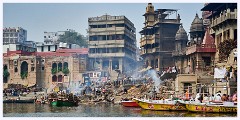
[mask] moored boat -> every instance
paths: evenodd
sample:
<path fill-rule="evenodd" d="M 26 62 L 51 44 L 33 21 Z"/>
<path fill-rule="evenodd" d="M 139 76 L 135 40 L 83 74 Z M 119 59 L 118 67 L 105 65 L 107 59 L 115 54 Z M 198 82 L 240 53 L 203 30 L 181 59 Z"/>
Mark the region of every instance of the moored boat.
<path fill-rule="evenodd" d="M 64 106 L 70 107 L 74 106 L 78 106 L 78 102 L 65 100 L 54 100 L 56 101 L 52 101 L 51 104 L 53 106 L 61 107 Z"/>
<path fill-rule="evenodd" d="M 237 111 L 237 105 L 233 105 L 235 104 L 230 102 L 226 102 L 222 104 L 218 104 L 204 103 L 186 103 L 186 107 L 188 111 L 195 112 L 204 112 L 219 113 L 236 113 Z"/>
<path fill-rule="evenodd" d="M 167 100 L 146 100 L 134 99 L 135 102 L 136 100 L 136 102 L 141 108 L 151 110 L 187 110 L 184 104 L 181 104 L 181 103 L 177 101 Z"/>
<path fill-rule="evenodd" d="M 34 103 L 34 99 L 20 100 L 12 99 L 8 99 L 10 100 L 3 100 L 3 103 Z"/>
<path fill-rule="evenodd" d="M 130 100 L 128 101 L 121 101 L 121 104 L 126 107 L 139 107 L 139 105 L 134 101 Z"/>

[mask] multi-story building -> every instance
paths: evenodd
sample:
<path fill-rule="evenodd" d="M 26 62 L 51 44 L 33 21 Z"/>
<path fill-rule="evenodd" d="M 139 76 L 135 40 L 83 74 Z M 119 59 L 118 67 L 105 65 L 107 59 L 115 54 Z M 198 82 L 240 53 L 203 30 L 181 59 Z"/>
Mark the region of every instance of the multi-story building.
<path fill-rule="evenodd" d="M 174 63 L 172 57 L 172 51 L 173 51 L 175 47 L 173 43 L 175 43 L 175 36 L 180 24 L 180 16 L 181 15 L 177 14 L 177 10 L 171 9 L 160 9 L 154 10 L 154 7 L 150 2 L 146 8 L 146 12 L 143 16 L 145 17 L 145 20 L 143 30 L 140 31 L 141 37 L 140 42 L 141 52 L 141 56 L 144 58 L 145 62 L 145 67 L 151 66 L 153 68 L 158 71 L 161 71 L 168 67 L 173 66 L 174 66 Z M 169 19 L 168 15 L 169 16 L 175 13 L 177 18 L 173 19 Z"/>
<path fill-rule="evenodd" d="M 60 49 L 55 52 L 35 52 L 13 51 L 8 51 L 8 53 L 4 54 L 3 60 L 4 62 L 3 64 L 5 73 L 4 82 L 4 88 L 11 87 L 14 85 L 19 84 L 23 86 L 28 87 L 34 86 L 39 88 L 43 88 L 49 92 L 55 88 L 62 89 L 72 88 L 76 88 L 84 82 L 83 79 L 82 74 L 86 72 L 87 65 L 87 61 L 88 49 L 86 48 L 82 48 L 80 49 Z"/>
<path fill-rule="evenodd" d="M 4 83 L 3 81 L 4 87 L 5 88 L 10 87 L 10 88 L 18 85 L 28 87 L 35 86 L 38 81 L 38 80 L 40 77 L 41 70 L 41 66 L 39 63 L 41 62 L 41 58 L 36 56 L 32 55 L 32 53 L 24 51 L 8 51 L 3 57 L 3 64 L 5 73 L 7 70 L 9 74 L 9 76 L 4 76 Z"/>
<path fill-rule="evenodd" d="M 188 90 L 190 93 L 195 92 L 199 92 L 200 90 L 196 88 L 198 87 L 198 83 L 203 84 L 211 84 L 213 79 L 213 76 L 207 74 L 213 72 L 213 67 L 212 69 L 214 59 L 214 55 L 216 51 L 216 48 L 214 43 L 214 39 L 209 33 L 209 31 L 206 27 L 206 30 L 204 29 L 203 20 L 198 17 L 197 13 L 191 25 L 190 30 L 190 39 L 188 42 L 188 37 L 186 32 L 185 31 L 181 25 L 176 35 L 175 50 L 173 53 L 173 56 L 175 61 L 175 65 L 178 69 L 178 73 L 177 77 L 175 81 L 175 90 L 180 92 L 181 93 Z M 209 91 L 204 91 L 207 92 Z"/>
<path fill-rule="evenodd" d="M 201 10 L 205 12 L 204 13 L 208 12 L 213 13 L 206 16 L 206 19 L 210 19 L 210 33 L 215 39 L 216 48 L 219 49 L 220 45 L 220 43 L 222 43 L 227 40 L 230 40 L 237 41 L 237 3 L 207 3 Z M 225 59 L 224 57 L 222 61 L 219 57 L 220 53 L 219 55 L 220 50 L 218 50 L 215 55 L 215 63 L 223 62 L 227 58 L 228 55 L 226 55 Z"/>
<path fill-rule="evenodd" d="M 237 62 L 238 61 L 234 60 L 236 56 L 233 55 L 238 53 L 237 52 L 237 3 L 207 3 L 201 10 L 205 13 L 212 13 L 205 16 L 205 18 L 210 20 L 210 33 L 214 38 L 217 51 L 216 52 L 214 59 L 214 63 L 215 67 L 226 67 L 230 68 L 231 73 L 233 73 L 232 77 L 228 76 L 226 77 L 227 81 L 222 83 L 221 79 L 215 79 L 214 87 L 215 86 L 216 87 L 215 92 L 219 90 L 223 91 L 224 93 L 231 94 L 235 92 L 237 88 Z"/>
<path fill-rule="evenodd" d="M 11 27 L 7 28 L 3 28 L 3 44 L 23 44 L 27 39 L 27 31 L 24 29 L 20 27 L 14 28 L 10 28 Z"/>
<path fill-rule="evenodd" d="M 179 73 L 175 81 L 175 91 L 182 93 L 185 91 L 194 92 L 192 93 L 198 92 L 214 94 L 220 90 L 224 94 L 233 94 L 236 89 L 236 69 L 237 61 L 234 62 L 234 57 L 233 53 L 236 52 L 237 29 L 237 4 L 233 3 L 208 3 L 202 8 L 204 20 L 199 18 L 197 13 L 191 25 L 190 30 L 190 39 L 188 42 L 186 47 L 181 44 L 186 42 L 187 37 L 182 27 L 181 26 L 179 30 L 176 35 L 176 49 L 173 53 L 173 57 L 175 58 L 175 65 L 178 66 L 180 72 Z M 221 78 L 219 78 L 214 76 L 216 67 L 218 69 L 225 69 L 226 67 L 230 69 L 225 73 L 229 74 Z M 227 41 L 227 44 L 223 43 Z M 181 47 L 179 50 L 179 46 Z M 225 56 L 221 55 L 225 54 Z M 210 20 L 210 22 L 207 21 Z"/>
<path fill-rule="evenodd" d="M 134 69 L 135 68 L 136 58 L 136 41 L 135 28 L 133 23 L 128 19 L 124 16 L 116 16 L 105 15 L 98 17 L 94 17 L 88 18 L 89 30 L 88 29 L 89 37 L 89 63 L 91 70 L 103 70 L 111 72 L 117 69 L 124 73 L 126 73 Z"/>
<path fill-rule="evenodd" d="M 27 41 L 27 31 L 24 29 L 20 27 L 16 27 L 18 28 L 4 28 L 3 31 L 3 53 L 7 53 L 7 51 L 14 51 L 21 50 L 25 51 L 34 52 L 36 49 L 35 43 L 32 41 Z"/>

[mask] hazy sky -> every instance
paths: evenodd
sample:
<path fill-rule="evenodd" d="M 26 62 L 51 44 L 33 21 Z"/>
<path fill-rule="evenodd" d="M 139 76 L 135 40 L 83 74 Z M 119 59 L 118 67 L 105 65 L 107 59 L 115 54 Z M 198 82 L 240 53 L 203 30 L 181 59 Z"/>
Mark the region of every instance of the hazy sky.
<path fill-rule="evenodd" d="M 129 20 L 133 22 L 136 29 L 137 41 L 139 46 L 139 42 L 140 36 L 139 32 L 144 26 L 144 16 L 141 16 L 145 13 L 145 9 L 148 3 L 3 3 L 3 27 L 21 27 L 27 30 L 28 34 L 28 40 L 43 42 L 43 36 L 44 31 L 48 32 L 52 32 L 63 31 L 67 29 L 73 29 L 78 32 L 84 35 L 87 35 L 86 29 L 88 28 L 88 18 L 91 17 L 101 16 L 107 14 L 115 16 L 122 15 L 126 16 Z M 177 9 L 181 17 L 184 29 L 189 33 L 190 26 L 197 12 L 201 18 L 201 13 L 200 9 L 203 7 L 203 3 L 168 3 L 153 3 L 155 10 L 163 8 L 168 9 Z M 175 14 L 171 16 L 175 17 Z"/>

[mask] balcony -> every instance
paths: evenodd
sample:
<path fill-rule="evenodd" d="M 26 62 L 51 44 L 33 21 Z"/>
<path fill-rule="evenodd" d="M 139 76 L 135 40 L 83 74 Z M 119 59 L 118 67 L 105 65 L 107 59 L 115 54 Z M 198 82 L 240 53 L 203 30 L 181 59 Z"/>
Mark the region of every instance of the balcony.
<path fill-rule="evenodd" d="M 225 13 L 219 17 L 213 20 L 212 19 L 211 27 L 215 27 L 215 26 L 220 24 L 225 21 L 229 19 L 236 19 L 237 21 L 237 12 L 228 12 L 230 13 Z"/>
<path fill-rule="evenodd" d="M 215 44 L 208 44 L 196 45 L 196 44 L 189 47 L 186 48 L 186 55 L 187 55 L 194 53 L 198 53 L 196 52 L 200 53 L 204 53 L 202 52 L 207 53 L 212 53 L 216 52 L 216 48 Z"/>

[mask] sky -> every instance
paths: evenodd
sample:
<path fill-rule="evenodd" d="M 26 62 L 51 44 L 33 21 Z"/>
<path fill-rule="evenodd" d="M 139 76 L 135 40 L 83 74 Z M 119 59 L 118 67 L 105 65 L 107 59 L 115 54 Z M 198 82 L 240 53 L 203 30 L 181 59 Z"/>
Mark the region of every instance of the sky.
<path fill-rule="evenodd" d="M 139 42 L 140 36 L 139 32 L 144 26 L 144 16 L 142 16 L 145 12 L 146 7 L 148 3 L 3 3 L 3 27 L 21 27 L 27 30 L 27 40 L 35 41 L 39 42 L 43 42 L 44 35 L 44 31 L 48 32 L 52 32 L 63 31 L 68 29 L 72 29 L 81 34 L 85 36 L 87 35 L 88 23 L 88 18 L 91 17 L 101 16 L 106 14 L 114 16 L 124 15 L 131 21 L 132 21 L 136 29 L 136 34 L 137 44 L 139 47 Z M 153 3 L 154 9 L 178 9 L 178 14 L 180 14 L 184 29 L 189 32 L 191 24 L 197 12 L 201 18 L 202 13 L 200 10 L 205 5 L 202 3 Z M 175 14 L 171 16 L 175 18 Z"/>

